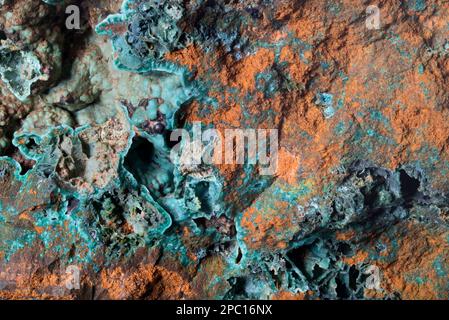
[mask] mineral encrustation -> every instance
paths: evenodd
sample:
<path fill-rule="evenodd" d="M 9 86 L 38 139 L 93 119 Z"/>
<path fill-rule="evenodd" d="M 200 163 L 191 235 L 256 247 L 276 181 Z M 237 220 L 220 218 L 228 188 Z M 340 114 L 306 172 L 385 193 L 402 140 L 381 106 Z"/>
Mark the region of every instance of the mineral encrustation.
<path fill-rule="evenodd" d="M 449 2 L 442 0 L 242 0 L 230 1 L 196 0 L 0 0 L 0 299 L 449 299 Z"/>

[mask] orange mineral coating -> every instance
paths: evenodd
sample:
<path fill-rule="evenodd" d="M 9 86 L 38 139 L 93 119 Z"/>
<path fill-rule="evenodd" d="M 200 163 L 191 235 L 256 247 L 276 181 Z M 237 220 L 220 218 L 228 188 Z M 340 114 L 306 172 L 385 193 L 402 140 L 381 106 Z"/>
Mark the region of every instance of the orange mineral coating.
<path fill-rule="evenodd" d="M 409 223 L 407 229 L 407 233 L 401 235 L 398 239 L 399 250 L 396 259 L 393 263 L 385 264 L 379 263 L 379 267 L 382 271 L 382 278 L 381 285 L 387 292 L 400 292 L 403 299 L 449 299 L 449 294 L 446 289 L 449 283 L 447 276 L 439 276 L 434 265 L 436 259 L 440 257 L 442 266 L 447 266 L 449 262 L 449 248 L 448 239 L 449 233 L 439 231 L 435 234 L 429 232 L 421 226 Z M 425 280 L 423 284 L 416 283 L 410 278 L 419 275 Z"/>
<path fill-rule="evenodd" d="M 297 293 L 295 293 L 295 294 L 288 291 L 279 291 L 279 292 L 272 296 L 271 299 L 274 300 L 307 300 L 307 292 L 301 293 L 303 292 Z"/>
<path fill-rule="evenodd" d="M 179 299 L 183 298 L 186 299 L 193 298 L 194 294 L 190 284 L 177 273 L 160 266 L 148 265 L 143 264 L 136 267 L 131 270 L 124 270 L 123 267 L 117 267 L 113 269 L 103 269 L 100 276 L 102 287 L 107 290 L 108 295 L 112 299 Z"/>
<path fill-rule="evenodd" d="M 278 238 L 278 234 L 287 228 L 293 232 L 298 228 L 294 223 L 295 217 L 293 213 L 286 208 L 290 205 L 286 202 L 278 201 L 275 208 L 271 208 L 262 212 L 257 211 L 256 207 L 251 207 L 244 211 L 240 222 L 241 226 L 245 231 L 247 233 L 244 238 L 245 243 L 252 249 L 257 249 L 266 246 L 281 249 L 286 248 L 287 244 L 284 240 Z"/>
<path fill-rule="evenodd" d="M 217 294 L 223 294 L 229 290 L 229 283 L 226 281 L 217 281 L 221 275 L 223 275 L 226 266 L 223 257 L 217 255 L 213 255 L 204 259 L 204 261 L 196 275 L 192 280 L 191 285 L 200 295 L 206 299 L 211 299 Z"/>
<path fill-rule="evenodd" d="M 343 257 L 343 262 L 349 265 L 358 265 L 363 264 L 377 266 L 380 272 L 380 289 L 365 289 L 365 295 L 370 298 L 381 298 L 388 294 L 399 293 L 401 298 L 406 300 L 437 299 L 448 299 L 447 287 L 449 283 L 447 276 L 437 274 L 435 263 L 438 259 L 444 269 L 449 263 L 449 253 L 448 232 L 441 230 L 428 231 L 424 225 L 410 222 L 405 222 L 398 226 L 397 232 L 392 234 L 397 243 L 397 249 L 392 258 L 388 256 L 394 253 L 389 250 L 395 250 L 393 246 L 380 254 L 378 258 L 372 258 L 367 250 L 359 250 L 352 257 Z M 379 236 L 370 235 L 370 245 L 374 246 L 378 239 L 388 244 L 392 241 L 388 236 L 380 234 Z M 352 230 L 345 233 L 337 232 L 336 237 L 341 240 L 349 240 L 355 235 Z M 415 278 L 420 278 L 422 282 L 418 282 Z"/>
<path fill-rule="evenodd" d="M 355 160 L 368 160 L 376 166 L 396 170 L 405 164 L 420 162 L 435 167 L 425 174 L 436 190 L 446 190 L 449 134 L 448 84 L 449 60 L 441 38 L 447 39 L 448 4 L 428 0 L 426 9 L 419 13 L 399 1 L 379 0 L 383 26 L 381 30 L 368 30 L 365 24 L 366 4 L 356 0 L 329 1 L 325 0 L 300 1 L 276 0 L 270 7 L 251 13 L 258 1 L 226 1 L 227 9 L 241 11 L 244 22 L 239 28 L 240 46 L 226 48 L 219 39 L 206 51 L 201 40 L 196 39 L 183 48 L 164 53 L 163 60 L 190 71 L 186 83 L 193 79 L 206 94 L 186 105 L 179 114 L 188 125 L 196 121 L 215 127 L 223 136 L 226 129 L 279 129 L 279 159 L 276 174 L 266 179 L 265 190 L 247 195 L 246 181 L 261 179 L 257 168 L 249 173 L 243 165 L 217 163 L 216 168 L 223 182 L 225 204 L 234 207 L 221 218 L 238 232 L 221 231 L 224 237 L 212 231 L 215 212 L 179 221 L 172 214 L 173 224 L 150 245 L 159 247 L 151 262 L 134 260 L 135 254 L 111 261 L 100 252 L 111 243 L 104 242 L 91 258 L 102 270 L 85 274 L 84 286 L 95 286 L 100 298 L 121 299 L 183 299 L 223 297 L 232 287 L 230 277 L 245 277 L 251 263 L 258 263 L 258 253 L 287 254 L 302 233 L 309 230 L 303 214 L 316 198 L 328 195 L 331 203 L 334 189 L 344 177 L 340 170 Z M 381 292 L 366 289 L 365 297 L 379 298 L 398 293 L 404 299 L 447 299 L 448 278 L 440 275 L 434 264 L 438 260 L 445 268 L 448 264 L 448 235 L 439 219 L 431 226 L 403 221 L 389 224 L 379 233 L 366 231 L 361 236 L 355 227 L 334 232 L 333 225 L 321 226 L 333 240 L 364 243 L 353 255 L 340 258 L 344 264 L 354 266 L 372 264 L 380 267 L 382 276 Z M 6 264 L 7 246 L 0 248 L 0 267 L 9 266 L 14 270 L 26 270 L 14 280 L 18 287 L 9 291 L 0 290 L 0 298 L 75 298 L 69 290 L 53 295 L 49 289 L 62 284 L 63 278 L 51 270 L 67 257 L 82 260 L 92 252 L 82 244 L 90 239 L 96 246 L 100 240 L 78 232 L 69 219 L 58 225 L 37 225 L 38 212 L 53 204 L 39 188 L 34 187 L 21 197 L 8 197 L 4 209 L 13 203 L 21 208 L 15 215 L 6 214 L 7 225 L 12 221 L 14 229 L 5 228 L 14 236 L 19 229 L 35 237 L 29 248 L 18 250 Z M 0 18 L 0 24 L 6 28 L 26 22 L 38 14 L 47 14 L 48 5 L 30 0 L 14 1 L 13 19 Z M 110 13 L 119 13 L 121 1 L 87 0 L 81 5 L 92 28 Z M 17 112 L 21 116 L 3 121 L 19 125 L 32 107 L 23 106 L 5 94 L 0 84 L 2 114 Z M 85 44 L 95 43 L 103 48 L 98 54 L 111 64 L 121 54 L 111 51 L 109 39 L 92 35 Z M 309 299 L 315 292 L 294 293 L 277 283 L 272 299 Z M 118 76 L 110 81 L 112 91 L 123 82 L 121 77 L 129 77 L 129 85 L 147 75 L 109 70 Z M 332 94 L 335 114 L 325 117 L 322 103 L 316 101 L 319 93 Z M 129 20 L 108 27 L 121 36 L 127 31 Z M 26 184 L 21 182 L 11 187 L 0 181 L 0 186 L 14 195 Z M 127 236 L 136 233 L 131 224 L 125 221 L 118 231 Z M 249 264 L 238 266 L 238 262 L 229 258 L 238 249 Z M 110 107 L 120 102 L 102 94 L 93 104 L 111 103 Z M 63 56 L 80 58 L 89 50 L 81 47 Z M 71 212 L 69 218 L 75 220 L 98 212 Z M 379 253 L 373 248 L 379 239 L 389 248 Z M 114 157 L 119 162 L 118 152 L 122 148 L 112 148 L 105 158 Z M 182 5 L 195 7 L 199 3 L 185 0 Z M 22 10 L 27 2 L 33 2 L 32 10 Z M 128 129 L 145 138 L 138 127 Z M 57 199 L 55 209 L 61 209 L 64 201 Z M 95 177 L 99 185 L 108 175 Z M 21 165 L 27 164 L 27 159 L 16 157 Z M 114 228 L 115 223 L 107 220 L 105 227 Z M 44 237 L 48 237 L 52 243 L 46 248 Z M 30 105 L 40 106 L 43 102 L 34 100 Z M 225 237 L 228 248 L 219 247 Z M 57 253 L 60 244 L 65 253 Z M 220 22 L 218 16 L 211 28 Z M 34 184 L 30 174 L 27 183 Z M 188 19 L 182 23 L 190 28 Z M 17 142 L 24 148 L 25 140 Z M 43 91 L 38 100 L 46 97 Z"/>

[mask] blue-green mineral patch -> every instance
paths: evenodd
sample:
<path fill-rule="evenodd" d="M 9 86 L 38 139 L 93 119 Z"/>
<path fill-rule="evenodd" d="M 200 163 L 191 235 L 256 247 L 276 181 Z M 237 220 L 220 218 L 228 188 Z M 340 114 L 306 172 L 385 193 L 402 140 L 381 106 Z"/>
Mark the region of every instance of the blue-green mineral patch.
<path fill-rule="evenodd" d="M 176 0 L 70 1 L 81 7 L 83 30 L 65 30 L 65 0 L 0 1 L 0 271 L 30 266 L 28 287 L 0 288 L 0 300 L 10 291 L 30 297 L 55 297 L 42 288 L 57 270 L 73 264 L 82 270 L 82 290 L 62 288 L 64 297 L 76 298 L 163 299 L 256 299 L 287 298 L 313 299 L 420 298 L 448 298 L 448 175 L 447 42 L 449 28 L 443 21 L 449 9 L 432 0 L 382 1 L 382 10 L 391 12 L 391 22 L 368 32 L 360 12 L 366 12 L 364 4 L 277 0 L 244 1 Z M 275 130 L 277 141 L 258 140 L 256 161 L 249 161 L 250 146 L 244 145 L 245 164 L 195 161 L 217 155 L 215 133 L 227 130 Z M 274 173 L 262 175 L 263 152 L 278 159 Z M 235 136 L 231 149 L 238 150 Z"/>

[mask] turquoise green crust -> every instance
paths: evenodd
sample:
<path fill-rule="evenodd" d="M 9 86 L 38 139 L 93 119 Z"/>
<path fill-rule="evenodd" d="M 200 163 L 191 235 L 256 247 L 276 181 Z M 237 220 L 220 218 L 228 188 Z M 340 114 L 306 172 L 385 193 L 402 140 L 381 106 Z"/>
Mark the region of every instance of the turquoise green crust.
<path fill-rule="evenodd" d="M 367 287 L 373 267 L 388 268 L 409 257 L 403 251 L 420 229 L 428 243 L 447 235 L 448 188 L 443 185 L 449 174 L 445 143 L 417 143 L 409 131 L 424 132 L 429 124 L 416 123 L 427 115 L 413 119 L 412 128 L 400 126 L 419 111 L 396 116 L 407 108 L 399 93 L 403 78 L 407 76 L 420 80 L 419 90 L 428 103 L 438 105 L 448 101 L 444 93 L 434 102 L 435 89 L 424 79 L 431 60 L 415 63 L 422 53 L 390 29 L 383 37 L 401 63 L 389 67 L 379 63 L 371 69 L 361 62 L 354 69 L 368 70 L 371 77 L 351 83 L 351 76 L 359 73 L 343 65 L 338 53 L 345 44 L 332 42 L 348 36 L 347 30 L 324 35 L 321 30 L 308 37 L 301 36 L 302 29 L 295 30 L 295 16 L 279 14 L 276 1 L 260 1 L 259 6 L 237 3 L 125 0 L 116 14 L 98 4 L 88 18 L 98 21 L 92 33 L 68 33 L 65 43 L 53 35 L 59 33 L 38 20 L 39 32 L 29 34 L 28 27 L 17 26 L 0 33 L 0 92 L 5 101 L 1 104 L 0 211 L 0 266 L 13 265 L 29 252 L 63 267 L 76 264 L 97 287 L 107 291 L 107 297 L 116 297 L 103 273 L 112 270 L 124 277 L 146 277 L 148 264 L 152 278 L 143 287 L 166 281 L 173 287 L 182 287 L 175 277 L 185 278 L 191 292 L 183 292 L 175 298 L 266 299 L 281 296 L 324 299 L 407 298 L 406 292 L 396 292 L 390 283 L 374 293 Z M 271 175 L 262 175 L 259 164 L 247 163 L 231 168 L 210 163 L 185 163 L 186 158 L 198 156 L 194 149 L 198 132 L 225 127 L 230 129 L 275 128 L 280 130 L 281 170 Z M 431 284 L 437 298 L 446 298 L 447 274 L 447 237 L 429 257 L 421 245 L 414 249 L 431 261 L 424 267 L 419 266 L 401 280 L 421 287 Z M 47 21 L 58 21 L 63 1 L 34 2 Z M 428 11 L 429 1 L 407 1 L 408 10 L 417 14 Z M 337 18 L 345 5 L 327 2 L 323 14 Z M 433 56 L 446 57 L 447 51 L 436 37 Z M 349 15 L 338 19 L 358 24 L 359 15 L 348 8 Z M 286 9 L 298 13 L 303 4 L 292 5 L 286 1 Z M 147 293 L 130 293 L 125 298 L 148 298 Z M 208 152 L 214 142 L 201 140 L 201 145 Z M 358 91 L 370 92 L 374 86 L 383 94 L 362 94 Z M 368 34 L 366 43 L 377 42 L 376 35 Z M 401 140 L 396 135 L 397 126 L 403 129 Z M 443 128 L 437 139 L 446 137 Z M 392 103 L 397 109 L 387 112 Z M 399 151 L 402 142 L 409 144 Z"/>
<path fill-rule="evenodd" d="M 37 82 L 42 75 L 40 73 L 41 66 L 39 61 L 31 52 L 27 52 L 16 50 L 15 51 L 4 47 L 0 47 L 0 77 L 17 98 L 24 101 L 31 93 L 31 88 L 35 82 Z"/>

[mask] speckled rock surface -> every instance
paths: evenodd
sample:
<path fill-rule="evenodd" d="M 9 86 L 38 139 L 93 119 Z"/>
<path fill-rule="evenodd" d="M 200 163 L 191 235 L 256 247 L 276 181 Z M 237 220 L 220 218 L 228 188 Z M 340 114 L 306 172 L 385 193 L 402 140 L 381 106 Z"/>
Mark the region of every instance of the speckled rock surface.
<path fill-rule="evenodd" d="M 449 299 L 449 2 L 441 0 L 383 0 L 373 1 L 281 0 L 218 1 L 200 0 L 107 0 L 0 0 L 0 299 Z M 230 129 L 277 130 L 277 166 L 273 174 L 265 174 L 260 163 L 228 164 L 217 162 L 186 165 L 185 160 L 196 155 L 195 141 L 169 139 L 179 129 L 193 136 L 199 126 L 225 135 Z M 75 19 L 68 7 L 79 9 L 79 29 L 67 29 L 67 19 Z M 211 146 L 201 141 L 201 153 Z"/>

